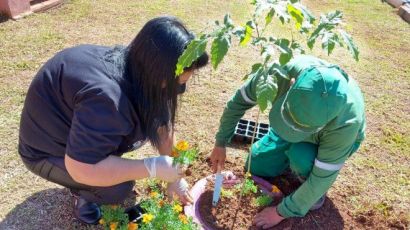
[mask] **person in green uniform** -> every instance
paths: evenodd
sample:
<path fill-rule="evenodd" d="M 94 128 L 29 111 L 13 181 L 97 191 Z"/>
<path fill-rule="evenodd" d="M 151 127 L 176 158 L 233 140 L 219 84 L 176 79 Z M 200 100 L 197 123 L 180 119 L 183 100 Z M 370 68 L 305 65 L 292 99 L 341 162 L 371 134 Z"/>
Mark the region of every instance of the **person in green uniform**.
<path fill-rule="evenodd" d="M 268 134 L 252 145 L 250 170 L 252 174 L 265 177 L 273 177 L 279 175 L 288 168 L 301 179 L 302 185 L 290 195 L 284 198 L 278 206 L 266 208 L 255 216 L 254 224 L 265 229 L 274 226 L 284 219 L 291 217 L 304 217 L 309 210 L 319 209 L 323 204 L 326 193 L 334 182 L 345 162 L 359 147 L 365 136 L 365 115 L 363 95 L 356 81 L 337 66 L 315 57 L 302 55 L 295 58 L 284 66 L 289 78 L 278 77 L 278 93 L 272 100 L 272 107 L 269 113 L 270 130 Z M 219 130 L 216 135 L 215 147 L 210 155 L 213 171 L 219 166 L 223 169 L 226 156 L 226 146 L 232 137 L 237 123 L 247 110 L 256 105 L 257 94 L 256 87 L 261 78 L 253 77 L 244 84 L 228 102 L 221 118 Z"/>

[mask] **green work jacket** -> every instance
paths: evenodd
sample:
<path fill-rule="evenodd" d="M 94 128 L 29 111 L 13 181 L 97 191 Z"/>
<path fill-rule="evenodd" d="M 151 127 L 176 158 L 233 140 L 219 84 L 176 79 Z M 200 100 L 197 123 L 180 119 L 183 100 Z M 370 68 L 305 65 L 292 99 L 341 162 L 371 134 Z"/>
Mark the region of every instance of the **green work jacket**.
<path fill-rule="evenodd" d="M 336 118 L 332 120 L 322 129 L 306 138 L 303 142 L 313 143 L 318 145 L 318 151 L 313 168 L 309 176 L 306 180 L 295 192 L 283 199 L 278 208 L 278 212 L 284 217 L 304 216 L 318 199 L 325 194 L 334 182 L 340 170 L 349 156 L 358 149 L 365 136 L 365 119 L 364 102 L 362 94 L 356 82 L 353 78 L 349 77 L 338 67 L 337 67 L 348 79 L 347 99 L 345 107 Z M 232 137 L 237 123 L 247 110 L 256 105 L 256 86 L 259 80 L 259 77 L 253 77 L 244 84 L 228 102 L 221 118 L 219 130 L 216 135 L 216 146 L 224 146 L 228 143 Z M 284 66 L 285 69 L 288 73 L 288 79 L 278 77 L 278 92 L 276 97 L 272 100 L 272 104 L 290 88 L 290 78 L 296 78 L 306 69 L 315 66 L 334 66 L 320 59 L 311 56 L 301 55 Z M 278 117 L 269 116 L 269 122 L 273 124 Z"/>

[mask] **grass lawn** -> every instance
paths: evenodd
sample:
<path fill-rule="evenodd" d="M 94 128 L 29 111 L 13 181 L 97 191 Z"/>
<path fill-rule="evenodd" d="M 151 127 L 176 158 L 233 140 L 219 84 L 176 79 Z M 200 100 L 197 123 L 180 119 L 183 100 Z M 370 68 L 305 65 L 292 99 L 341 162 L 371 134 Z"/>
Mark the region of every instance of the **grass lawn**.
<path fill-rule="evenodd" d="M 61 49 L 84 43 L 107 45 L 128 44 L 146 21 L 156 16 L 167 14 L 179 17 L 189 28 L 198 33 L 208 29 L 215 19 L 221 19 L 228 11 L 236 22 L 248 17 L 252 7 L 239 0 L 224 1 L 208 0 L 114 1 L 103 0 L 97 1 L 73 0 L 45 13 L 34 14 L 18 21 L 0 20 L 0 88 L 0 229 L 59 229 L 88 228 L 72 218 L 68 191 L 59 186 L 39 178 L 28 171 L 19 159 L 17 151 L 19 120 L 26 91 L 34 75 L 41 65 Z M 390 6 L 374 0 L 311 0 L 303 2 L 315 12 L 338 9 L 344 12 L 347 31 L 352 34 L 360 50 L 360 62 L 355 62 L 345 50 L 339 50 L 329 57 L 319 50 L 313 50 L 314 54 L 340 65 L 358 81 L 365 95 L 367 118 L 367 138 L 360 150 L 347 163 L 328 195 L 347 222 L 353 221 L 356 228 L 372 228 L 376 226 L 382 228 L 409 228 L 410 223 L 410 26 L 398 17 Z M 200 71 L 190 84 L 187 93 L 183 96 L 177 124 L 177 137 L 198 144 L 203 156 L 208 155 L 213 145 L 213 139 L 225 103 L 241 84 L 241 78 L 250 69 L 249 65 L 254 62 L 255 50 L 245 49 L 232 49 L 216 72 L 209 67 Z M 155 154 L 150 147 L 146 146 L 141 150 L 130 153 L 129 157 L 138 157 Z M 229 149 L 229 156 L 246 155 L 244 150 Z M 256 115 L 256 110 L 252 110 L 246 116 Z M 284 32 L 279 26 L 273 31 Z"/>

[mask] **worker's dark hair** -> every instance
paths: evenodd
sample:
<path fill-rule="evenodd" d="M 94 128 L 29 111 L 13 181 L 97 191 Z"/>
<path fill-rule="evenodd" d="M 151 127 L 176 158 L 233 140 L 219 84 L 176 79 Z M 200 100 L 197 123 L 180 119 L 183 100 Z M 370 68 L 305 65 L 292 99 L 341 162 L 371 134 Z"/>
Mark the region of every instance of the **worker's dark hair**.
<path fill-rule="evenodd" d="M 182 86 L 178 83 L 178 79 L 175 75 L 176 65 L 179 57 L 190 42 L 194 37 L 177 18 L 169 16 L 163 16 L 148 21 L 137 35 L 128 48 L 128 53 L 126 59 L 126 71 L 132 87 L 131 92 L 133 96 L 133 103 L 140 120 L 141 126 L 143 132 L 154 147 L 158 148 L 160 144 L 160 138 L 157 131 L 160 126 L 166 125 L 168 132 L 174 126 L 177 103 L 178 89 Z M 184 70 L 189 70 L 196 69 L 205 66 L 208 62 L 208 56 L 205 52 L 189 67 Z"/>

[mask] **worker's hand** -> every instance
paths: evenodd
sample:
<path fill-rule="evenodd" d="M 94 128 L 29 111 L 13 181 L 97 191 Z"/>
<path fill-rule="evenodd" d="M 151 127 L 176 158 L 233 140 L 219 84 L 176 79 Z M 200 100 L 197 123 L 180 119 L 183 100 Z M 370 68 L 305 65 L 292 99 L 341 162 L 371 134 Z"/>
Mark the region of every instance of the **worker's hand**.
<path fill-rule="evenodd" d="M 224 169 L 224 165 L 226 158 L 226 149 L 225 147 L 221 147 L 215 146 L 210 156 L 210 161 L 211 159 L 213 173 L 216 173 L 219 165 L 219 169 L 222 170 Z"/>
<path fill-rule="evenodd" d="M 145 158 L 144 160 L 144 164 L 147 169 L 149 174 L 151 178 L 153 177 L 157 178 L 166 182 L 173 182 L 181 178 L 184 174 L 184 170 L 179 164 L 173 165 L 173 158 L 172 158 L 168 156 L 158 156 L 160 157 Z"/>
<path fill-rule="evenodd" d="M 190 194 L 189 193 L 189 186 L 185 179 L 182 178 L 172 183 L 168 183 L 167 190 L 167 194 L 170 199 L 173 199 L 174 197 L 175 196 L 179 198 L 183 205 L 188 205 L 193 203 L 193 200 Z"/>
<path fill-rule="evenodd" d="M 166 155 L 171 156 L 172 148 L 174 144 L 174 133 L 172 129 L 167 131 L 167 127 L 166 126 L 162 126 L 158 128 L 158 133 L 160 140 L 160 144 L 158 148 L 159 154 L 162 155 Z"/>
<path fill-rule="evenodd" d="M 283 217 L 281 216 L 277 213 L 277 208 L 275 207 L 268 207 L 266 208 L 257 214 L 255 216 L 253 222 L 256 226 L 263 229 L 267 229 L 272 227 L 276 225 L 286 218 Z"/>

